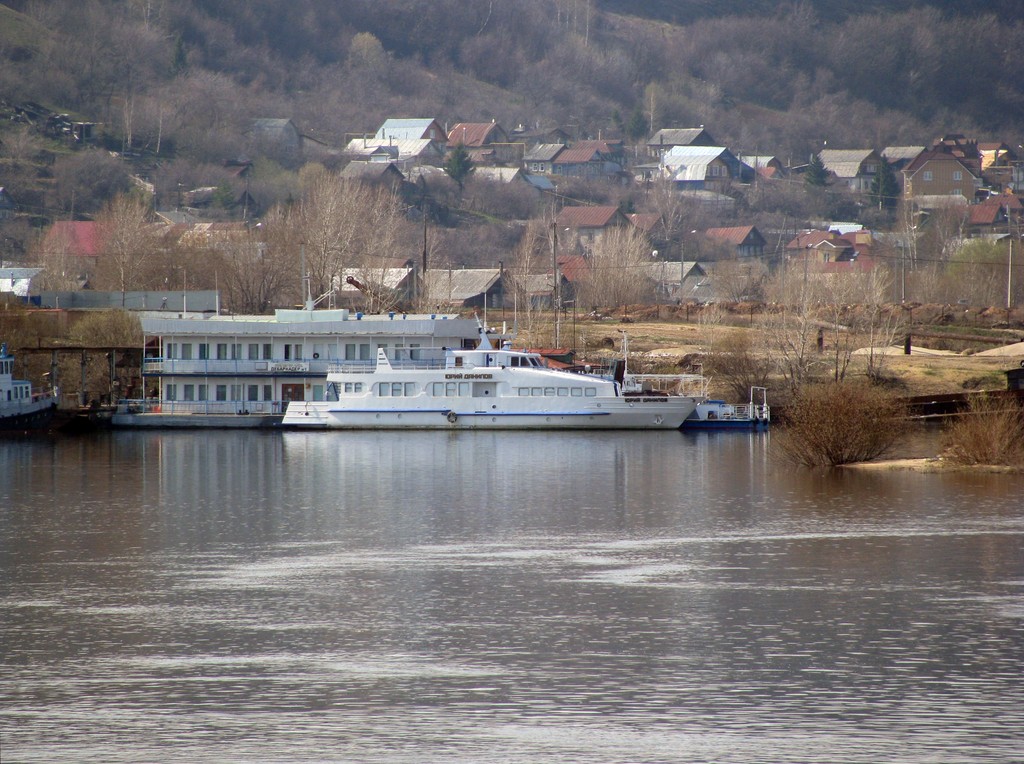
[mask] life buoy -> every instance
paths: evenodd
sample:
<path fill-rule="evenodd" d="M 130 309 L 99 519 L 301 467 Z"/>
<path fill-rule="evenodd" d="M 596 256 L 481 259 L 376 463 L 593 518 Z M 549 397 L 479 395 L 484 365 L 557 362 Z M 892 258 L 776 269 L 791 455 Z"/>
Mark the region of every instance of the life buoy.
<path fill-rule="evenodd" d="M 452 424 L 456 422 L 458 418 L 457 414 L 453 411 L 449 411 L 446 416 L 448 422 Z"/>

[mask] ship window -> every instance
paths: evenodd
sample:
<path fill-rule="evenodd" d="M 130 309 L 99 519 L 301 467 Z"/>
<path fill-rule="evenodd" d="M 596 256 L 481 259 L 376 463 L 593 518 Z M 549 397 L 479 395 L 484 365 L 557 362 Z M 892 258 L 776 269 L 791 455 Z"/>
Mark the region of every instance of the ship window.
<path fill-rule="evenodd" d="M 395 382 L 391 384 L 391 394 L 394 396 L 403 396 L 403 384 L 399 382 Z"/>
<path fill-rule="evenodd" d="M 589 388 L 585 388 L 585 397 L 596 397 L 597 393 L 596 388 L 591 388 L 587 387 Z"/>
<path fill-rule="evenodd" d="M 197 400 L 204 401 L 208 400 L 207 385 L 205 384 L 199 384 L 197 387 Z"/>
<path fill-rule="evenodd" d="M 231 360 L 240 360 L 242 357 L 242 347 L 241 343 L 236 343 L 231 345 Z"/>
<path fill-rule="evenodd" d="M 259 385 L 247 385 L 247 401 L 259 401 Z"/>
<path fill-rule="evenodd" d="M 266 401 L 273 401 L 273 385 L 263 385 L 263 399 Z"/>
<path fill-rule="evenodd" d="M 459 382 L 459 396 L 470 396 L 470 382 Z"/>
<path fill-rule="evenodd" d="M 378 395 L 381 397 L 386 397 L 390 396 L 390 392 L 391 388 L 390 383 L 382 383 L 384 382 L 378 384 Z"/>
<path fill-rule="evenodd" d="M 344 345 L 344 360 L 356 360 L 356 345 L 353 343 L 348 343 Z"/>
<path fill-rule="evenodd" d="M 175 401 L 177 398 L 177 384 L 172 383 L 166 385 L 166 389 L 165 396 L 168 401 Z"/>
<path fill-rule="evenodd" d="M 263 346 L 263 358 L 266 360 L 271 360 L 273 357 L 273 347 L 272 343 L 265 343 Z"/>
<path fill-rule="evenodd" d="M 209 352 L 210 348 L 209 343 L 199 343 L 198 348 L 198 356 L 199 360 L 209 360 Z"/>
<path fill-rule="evenodd" d="M 458 387 L 456 382 L 445 382 L 445 396 L 451 397 L 457 395 L 457 391 Z"/>
<path fill-rule="evenodd" d="M 181 348 L 181 360 L 192 360 L 193 350 L 192 343 L 182 343 Z"/>
<path fill-rule="evenodd" d="M 248 346 L 248 360 L 259 360 L 259 344 L 255 343 L 250 343 Z"/>
<path fill-rule="evenodd" d="M 227 343 L 218 343 L 216 347 L 216 360 L 227 360 L 228 356 L 228 347 Z"/>
<path fill-rule="evenodd" d="M 544 390 L 544 396 L 548 397 L 550 396 L 554 396 L 555 394 L 555 388 L 551 387 L 545 387 Z"/>
<path fill-rule="evenodd" d="M 183 387 L 183 400 L 188 401 L 193 401 L 195 398 L 195 392 L 194 385 L 190 384 L 185 384 Z"/>
<path fill-rule="evenodd" d="M 227 401 L 227 385 L 216 385 L 215 393 L 217 401 Z"/>
<path fill-rule="evenodd" d="M 367 343 L 363 343 L 359 345 L 359 360 L 363 360 L 366 361 L 371 360 L 370 349 L 370 345 Z"/>
<path fill-rule="evenodd" d="M 569 393 L 568 388 L 562 387 L 557 388 L 557 395 L 560 397 L 568 397 Z"/>
<path fill-rule="evenodd" d="M 571 397 L 582 397 L 583 393 L 582 388 L 576 387 L 572 387 L 571 390 Z"/>
<path fill-rule="evenodd" d="M 416 394 L 416 384 L 408 381 L 405 385 L 405 389 L 404 394 L 407 396 L 412 396 Z"/>
<path fill-rule="evenodd" d="M 531 388 L 531 395 L 534 396 L 542 396 L 543 394 L 543 389 L 539 387 L 535 387 Z"/>
<path fill-rule="evenodd" d="M 313 400 L 324 400 L 324 385 L 313 385 Z"/>
<path fill-rule="evenodd" d="M 518 388 L 517 394 L 521 397 L 530 396 L 530 388 Z"/>
<path fill-rule="evenodd" d="M 230 390 L 230 399 L 234 401 L 238 401 L 242 400 L 243 385 L 239 384 L 232 384 Z"/>

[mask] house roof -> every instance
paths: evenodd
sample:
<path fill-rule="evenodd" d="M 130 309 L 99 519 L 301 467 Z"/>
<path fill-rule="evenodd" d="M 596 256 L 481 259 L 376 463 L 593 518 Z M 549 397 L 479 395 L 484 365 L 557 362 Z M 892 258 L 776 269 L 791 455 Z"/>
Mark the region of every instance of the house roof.
<path fill-rule="evenodd" d="M 434 118 L 404 118 L 400 119 L 386 119 L 375 135 L 375 140 L 382 141 L 392 140 L 429 139 L 431 128 L 435 130 L 437 135 L 436 140 L 440 140 L 446 134 Z"/>
<path fill-rule="evenodd" d="M 635 227 L 645 233 L 649 233 L 662 222 L 662 218 L 660 214 L 656 213 L 633 213 L 625 215 Z"/>
<path fill-rule="evenodd" d="M 558 143 L 547 143 L 545 144 L 539 144 L 531 148 L 524 156 L 524 162 L 552 161 L 566 148 L 564 144 Z"/>
<path fill-rule="evenodd" d="M 647 145 L 653 148 L 660 146 L 680 146 L 703 145 L 712 145 L 716 142 L 702 126 L 694 128 L 666 128 L 658 130 L 648 141 Z"/>
<path fill-rule="evenodd" d="M 362 294 L 362 290 L 346 281 L 350 277 L 364 283 L 371 283 L 376 287 L 383 287 L 387 289 L 398 289 L 413 269 L 406 266 L 391 267 L 364 269 L 355 268 L 345 270 L 340 278 L 339 292 L 344 295 Z"/>
<path fill-rule="evenodd" d="M 357 157 L 363 156 L 367 157 L 377 154 L 387 154 L 398 159 L 420 158 L 431 156 L 442 157 L 442 152 L 435 142 L 428 139 L 387 139 L 383 140 L 364 138 L 350 140 L 345 149 L 345 153 Z"/>
<path fill-rule="evenodd" d="M 720 241 L 738 246 L 747 243 L 750 238 L 759 239 L 762 244 L 766 241 L 754 225 L 737 227 L 709 228 L 704 233 L 705 238 Z"/>
<path fill-rule="evenodd" d="M 601 147 L 607 145 L 602 142 L 590 141 L 581 141 L 570 147 L 564 148 L 552 161 L 556 164 L 579 164 L 596 161 L 602 161 L 607 150 Z"/>
<path fill-rule="evenodd" d="M 587 275 L 590 269 L 590 264 L 588 259 L 581 255 L 566 255 L 557 257 L 558 268 L 560 273 L 568 282 L 576 282 Z"/>
<path fill-rule="evenodd" d="M 878 156 L 873 149 L 854 149 L 850 150 L 832 149 L 824 149 L 819 152 L 819 157 L 827 170 L 833 173 L 840 178 L 853 178 L 860 174 L 862 164 L 870 158 Z"/>
<path fill-rule="evenodd" d="M 553 183 L 545 176 L 524 173 L 522 176 L 525 181 L 539 191 L 544 192 L 549 192 L 554 191 L 555 187 Z"/>
<path fill-rule="evenodd" d="M 426 294 L 429 300 L 447 302 L 461 302 L 486 292 L 500 279 L 501 269 L 489 268 L 487 269 L 442 269 L 428 270 L 425 275 Z"/>
<path fill-rule="evenodd" d="M 720 159 L 725 162 L 726 155 L 733 157 L 726 147 L 688 146 L 676 146 L 663 153 L 661 163 L 669 172 L 673 180 L 682 181 L 700 181 L 706 179 L 708 166 L 713 162 Z"/>
<path fill-rule="evenodd" d="M 904 168 L 903 172 L 907 175 L 912 175 L 919 171 L 922 167 L 930 162 L 956 162 L 973 175 L 974 171 L 959 157 L 943 151 L 935 150 L 929 150 L 921 153 Z"/>
<path fill-rule="evenodd" d="M 485 145 L 495 140 L 504 138 L 504 131 L 495 121 L 486 123 L 457 123 L 449 132 L 447 138 L 450 145 L 461 144 L 467 147 L 477 147 Z"/>
<path fill-rule="evenodd" d="M 102 250 L 102 245 L 100 227 L 95 221 L 56 221 L 47 232 L 45 239 L 47 248 L 64 247 L 66 252 L 72 256 L 87 257 L 98 257 Z"/>
<path fill-rule="evenodd" d="M 398 180 L 404 179 L 401 171 L 390 162 L 352 161 L 339 174 L 340 178 L 349 180 L 360 179 L 380 179 L 389 177 Z"/>
<path fill-rule="evenodd" d="M 894 146 L 887 147 L 881 152 L 881 156 L 891 163 L 902 161 L 910 162 L 925 150 L 925 146 Z"/>
<path fill-rule="evenodd" d="M 558 227 L 578 228 L 603 228 L 622 222 L 623 215 L 617 206 L 573 206 L 563 208 L 555 219 Z"/>
<path fill-rule="evenodd" d="M 287 129 L 290 125 L 294 129 L 294 124 L 290 118 L 258 118 L 253 120 L 252 126 L 254 130 L 265 131 L 279 131 Z"/>
<path fill-rule="evenodd" d="M 824 242 L 830 242 L 838 238 L 834 232 L 814 229 L 802 231 L 786 245 L 785 249 L 790 250 L 802 250 L 811 247 L 815 247 Z"/>
<path fill-rule="evenodd" d="M 519 168 L 511 167 L 475 167 L 473 174 L 475 177 L 497 182 L 508 183 L 521 178 L 522 172 Z"/>

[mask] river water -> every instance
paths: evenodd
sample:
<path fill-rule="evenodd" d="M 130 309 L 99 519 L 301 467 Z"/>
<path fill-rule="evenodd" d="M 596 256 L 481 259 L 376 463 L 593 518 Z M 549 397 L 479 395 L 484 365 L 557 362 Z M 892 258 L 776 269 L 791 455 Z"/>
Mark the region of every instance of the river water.
<path fill-rule="evenodd" d="M 771 434 L 601 433 L 270 433 L 214 432 L 105 433 L 81 438 L 0 441 L 0 761 L 7 762 L 1024 762 L 1024 478 L 1015 475 L 812 472 L 790 468 L 772 458 Z"/>

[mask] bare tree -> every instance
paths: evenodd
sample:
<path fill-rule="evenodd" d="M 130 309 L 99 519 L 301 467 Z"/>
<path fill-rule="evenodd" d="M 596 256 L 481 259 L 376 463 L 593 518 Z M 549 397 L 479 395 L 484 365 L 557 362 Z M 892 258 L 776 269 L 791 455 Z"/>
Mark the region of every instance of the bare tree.
<path fill-rule="evenodd" d="M 132 193 L 118 196 L 103 209 L 97 219 L 102 248 L 96 271 L 96 287 L 120 290 L 122 294 L 122 306 L 126 290 L 146 288 L 149 284 L 156 246 L 154 230 L 149 219 L 150 208 L 147 202 Z"/>
<path fill-rule="evenodd" d="M 259 225 L 248 231 L 244 237 L 233 237 L 220 247 L 220 256 L 224 275 L 222 281 L 227 305 L 232 312 L 261 314 L 282 303 L 290 285 L 295 283 L 294 253 L 288 242 L 287 222 L 283 213 L 279 208 L 274 208 Z"/>
<path fill-rule="evenodd" d="M 649 244 L 641 232 L 631 227 L 615 227 L 606 231 L 593 243 L 590 253 L 590 269 L 580 285 L 577 298 L 585 305 L 591 307 L 623 305 L 654 301 L 654 284 L 648 273 L 651 253 Z"/>

